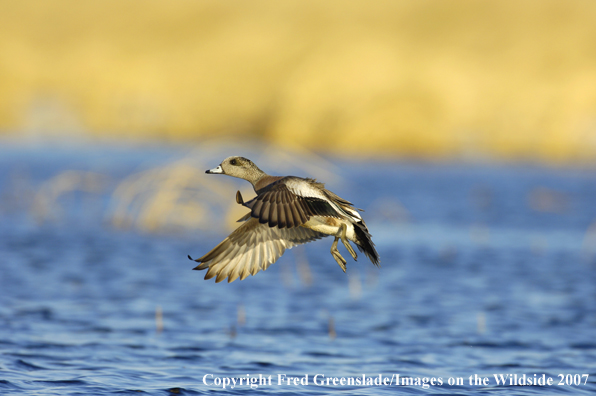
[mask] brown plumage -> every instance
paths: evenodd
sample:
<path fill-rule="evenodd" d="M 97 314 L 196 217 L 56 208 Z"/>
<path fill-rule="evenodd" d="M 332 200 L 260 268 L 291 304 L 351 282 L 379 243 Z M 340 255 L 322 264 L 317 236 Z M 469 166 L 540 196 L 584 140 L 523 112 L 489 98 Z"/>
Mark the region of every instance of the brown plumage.
<path fill-rule="evenodd" d="M 312 179 L 290 176 L 284 177 L 267 175 L 249 160 L 242 157 L 229 157 L 219 166 L 206 172 L 224 174 L 245 179 L 253 185 L 257 196 L 246 203 L 241 194 L 237 193 L 236 202 L 250 209 L 249 213 L 239 220 L 244 223 L 206 255 L 194 261 L 202 263 L 193 269 L 200 270 L 207 269 L 205 279 L 216 277 L 216 283 L 227 278 L 229 283 L 239 278 L 243 280 L 249 275 L 255 275 L 258 271 L 266 269 L 280 257 L 286 249 L 330 235 L 335 236 L 330 252 L 345 273 L 346 262 L 337 249 L 337 243 L 340 239 L 356 261 L 357 255 L 348 242 L 354 242 L 357 246 L 375 265 L 379 265 L 379 257 L 363 219 L 350 202 L 325 189 L 323 184 Z"/>

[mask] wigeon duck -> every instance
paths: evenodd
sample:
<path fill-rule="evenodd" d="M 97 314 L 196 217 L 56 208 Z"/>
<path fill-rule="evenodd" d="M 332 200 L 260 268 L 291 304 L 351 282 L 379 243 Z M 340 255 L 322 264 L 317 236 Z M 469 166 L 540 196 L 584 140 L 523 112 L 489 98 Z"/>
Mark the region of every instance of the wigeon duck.
<path fill-rule="evenodd" d="M 338 240 L 342 242 L 355 261 L 358 256 L 348 241 L 354 242 L 360 251 L 364 253 L 374 265 L 379 266 L 380 259 L 367 227 L 358 210 L 350 202 L 339 197 L 314 179 L 291 176 L 270 176 L 257 167 L 253 162 L 243 157 L 234 156 L 225 159 L 219 166 L 205 172 L 209 174 L 223 174 L 247 180 L 252 184 L 257 196 L 245 203 L 239 190 L 236 196 L 237 203 L 249 208 L 250 212 L 238 221 L 244 223 L 207 254 L 193 261 L 201 263 L 194 270 L 208 270 L 205 276 L 206 280 L 216 277 L 216 283 L 228 278 L 229 283 L 239 278 L 243 280 L 249 275 L 254 275 L 261 270 L 265 270 L 283 255 L 286 249 L 331 235 L 335 237 L 330 253 L 345 273 L 346 261 L 340 254 L 337 248 Z"/>

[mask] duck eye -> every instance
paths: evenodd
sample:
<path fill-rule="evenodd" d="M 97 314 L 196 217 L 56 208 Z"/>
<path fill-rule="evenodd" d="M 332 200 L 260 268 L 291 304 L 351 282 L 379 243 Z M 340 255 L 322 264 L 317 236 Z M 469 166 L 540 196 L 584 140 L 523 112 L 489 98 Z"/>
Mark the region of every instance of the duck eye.
<path fill-rule="evenodd" d="M 235 166 L 236 164 L 237 166 L 237 162 L 236 159 L 232 159 L 230 162 L 230 164 Z"/>

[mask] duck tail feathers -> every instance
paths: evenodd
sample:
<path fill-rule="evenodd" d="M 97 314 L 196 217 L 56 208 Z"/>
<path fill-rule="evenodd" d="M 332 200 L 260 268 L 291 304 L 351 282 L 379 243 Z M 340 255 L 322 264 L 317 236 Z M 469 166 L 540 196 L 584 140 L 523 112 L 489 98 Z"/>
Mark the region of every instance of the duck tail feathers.
<path fill-rule="evenodd" d="M 380 258 L 378 253 L 372 240 L 372 235 L 369 233 L 367 228 L 363 221 L 359 221 L 361 222 L 354 223 L 354 229 L 357 239 L 356 245 L 361 252 L 365 254 L 374 265 L 378 267 L 380 266 Z"/>

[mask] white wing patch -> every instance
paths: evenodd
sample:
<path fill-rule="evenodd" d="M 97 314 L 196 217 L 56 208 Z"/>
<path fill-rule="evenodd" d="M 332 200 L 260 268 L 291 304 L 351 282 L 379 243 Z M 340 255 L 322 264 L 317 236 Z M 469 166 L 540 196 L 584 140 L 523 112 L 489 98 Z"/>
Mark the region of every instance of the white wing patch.
<path fill-rule="evenodd" d="M 361 216 L 356 210 L 344 205 L 339 205 L 335 202 L 327 197 L 324 192 L 314 186 L 309 182 L 303 179 L 295 178 L 290 178 L 285 183 L 288 189 L 294 194 L 302 197 L 320 199 L 325 201 L 331 205 L 339 215 L 347 215 L 357 222 L 362 220 Z"/>
<path fill-rule="evenodd" d="M 342 209 L 346 212 L 357 221 L 361 221 L 362 219 L 361 215 L 355 210 L 351 208 L 343 206 Z"/>
<path fill-rule="evenodd" d="M 295 178 L 291 178 L 285 182 L 288 189 L 295 195 L 307 198 L 313 198 L 325 200 L 329 202 L 329 200 L 321 190 L 314 187 L 308 182 L 306 180 Z"/>
<path fill-rule="evenodd" d="M 307 181 L 302 179 L 289 179 L 286 183 L 287 188 L 294 194 L 302 197 L 320 199 L 325 201 L 332 206 L 335 211 L 340 215 L 347 212 L 344 210 L 334 202 L 327 197 L 324 192 L 317 188 Z M 356 213 L 357 219 L 361 219 L 359 215 Z"/>

